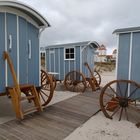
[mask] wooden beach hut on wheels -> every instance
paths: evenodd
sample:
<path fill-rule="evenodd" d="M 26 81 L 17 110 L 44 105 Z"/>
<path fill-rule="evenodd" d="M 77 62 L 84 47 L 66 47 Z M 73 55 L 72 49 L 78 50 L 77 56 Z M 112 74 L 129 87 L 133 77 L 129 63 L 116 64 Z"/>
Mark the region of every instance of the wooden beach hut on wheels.
<path fill-rule="evenodd" d="M 34 87 L 38 87 L 41 85 L 40 66 L 40 54 L 39 41 L 40 35 L 45 28 L 50 26 L 46 19 L 38 12 L 29 6 L 26 5 L 20 2 L 14 1 L 9 1 L 4 0 L 6 1 L 0 1 L 0 96 L 7 94 L 6 87 L 11 87 L 15 86 L 15 82 L 14 83 L 13 76 L 15 80 L 17 77 L 17 81 L 16 83 L 25 84 L 30 84 L 36 86 Z M 4 51 L 8 53 L 4 56 L 9 59 L 10 57 L 11 61 L 5 61 L 3 58 L 3 53 Z M 11 69 L 9 69 L 9 63 L 11 64 L 10 62 L 14 63 L 13 64 L 12 72 L 15 71 L 14 76 L 11 73 Z M 21 114 L 16 117 L 20 118 L 23 118 L 23 114 Z M 23 90 L 18 88 L 14 91 L 18 91 Z M 34 88 L 26 86 L 30 89 L 30 91 Z M 32 96 L 28 98 L 32 98 L 34 96 Z M 18 98 L 13 98 L 18 100 Z M 8 57 L 7 54 L 9 55 Z"/>
<path fill-rule="evenodd" d="M 65 76 L 68 72 L 76 70 L 81 72 L 86 76 L 88 77 L 90 74 L 89 70 L 84 66 L 85 61 L 87 63 L 88 63 L 91 68 L 95 67 L 94 66 L 94 54 L 97 48 L 99 48 L 99 44 L 97 42 L 93 41 L 86 41 L 82 42 L 78 42 L 65 44 L 54 45 L 48 46 L 46 48 L 46 67 L 47 71 L 55 72 L 59 74 L 56 75 L 56 79 L 59 79 L 60 81 L 64 80 Z"/>
<path fill-rule="evenodd" d="M 140 27 L 130 27 L 132 28 L 127 28 L 117 29 L 112 33 L 117 35 L 118 39 L 117 59 L 116 66 L 116 78 L 117 80 L 112 81 L 105 85 L 105 86 L 102 90 L 100 96 L 100 103 L 101 109 L 106 117 L 111 119 L 116 117 L 117 116 L 120 120 L 125 117 L 126 119 L 131 121 L 134 122 L 139 122 L 140 118 L 140 63 L 139 59 L 140 49 Z M 140 123 L 136 125 L 138 126 L 139 125 L 140 127 Z"/>

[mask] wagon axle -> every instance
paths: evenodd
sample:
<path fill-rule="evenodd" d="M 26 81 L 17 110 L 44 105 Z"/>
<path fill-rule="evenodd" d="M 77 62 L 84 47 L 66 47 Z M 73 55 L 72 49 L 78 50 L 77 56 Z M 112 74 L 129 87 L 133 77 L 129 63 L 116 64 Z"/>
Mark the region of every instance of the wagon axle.
<path fill-rule="evenodd" d="M 126 98 L 122 98 L 119 100 L 119 104 L 120 106 L 125 108 L 128 107 L 128 99 Z"/>

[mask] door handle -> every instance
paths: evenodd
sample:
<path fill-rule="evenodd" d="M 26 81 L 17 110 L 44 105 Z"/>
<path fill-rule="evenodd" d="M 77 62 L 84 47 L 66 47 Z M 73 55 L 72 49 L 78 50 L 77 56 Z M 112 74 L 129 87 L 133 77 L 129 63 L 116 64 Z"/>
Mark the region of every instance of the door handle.
<path fill-rule="evenodd" d="M 28 42 L 28 58 L 31 59 L 31 54 L 32 56 L 31 51 L 32 44 L 30 39 Z"/>
<path fill-rule="evenodd" d="M 11 52 L 12 48 L 12 35 L 10 33 L 9 38 L 9 49 Z"/>

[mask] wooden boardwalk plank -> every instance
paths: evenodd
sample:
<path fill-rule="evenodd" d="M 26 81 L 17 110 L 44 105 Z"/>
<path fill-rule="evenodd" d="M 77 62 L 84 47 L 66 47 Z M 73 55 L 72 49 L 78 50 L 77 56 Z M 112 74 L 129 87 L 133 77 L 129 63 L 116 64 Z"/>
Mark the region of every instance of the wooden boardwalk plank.
<path fill-rule="evenodd" d="M 36 113 L 29 115 L 22 121 L 13 120 L 6 123 L 0 125 L 0 140 L 26 140 L 24 139 L 31 140 L 62 140 L 91 117 L 94 114 L 99 110 L 99 94 L 97 93 L 89 92 L 91 93 L 81 94 L 66 100 L 60 102 L 50 106 L 44 109 L 45 110 L 41 113 Z"/>

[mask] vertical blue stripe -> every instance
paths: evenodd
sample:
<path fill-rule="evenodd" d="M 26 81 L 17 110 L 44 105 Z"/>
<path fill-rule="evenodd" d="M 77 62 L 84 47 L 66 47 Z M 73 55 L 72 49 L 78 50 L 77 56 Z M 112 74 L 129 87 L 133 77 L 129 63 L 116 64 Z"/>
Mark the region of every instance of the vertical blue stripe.
<path fill-rule="evenodd" d="M 13 64 L 15 72 L 17 73 L 17 19 L 16 15 L 8 13 L 6 14 L 7 18 L 7 40 L 8 38 L 7 43 L 7 47 L 8 47 L 7 49 L 8 51 Z M 8 67 L 8 86 L 12 86 L 14 85 L 12 76 L 11 72 L 9 68 L 9 65 Z M 12 49 L 9 49 L 9 35 L 13 36 L 12 37 Z"/>
<path fill-rule="evenodd" d="M 28 40 L 31 40 L 31 58 L 30 60 L 28 56 L 28 83 L 33 84 L 36 86 L 39 86 L 39 72 L 40 74 L 39 69 L 39 41 L 38 37 L 39 31 L 36 27 L 29 23 L 27 23 L 28 25 Z M 29 52 L 29 49 L 28 50 Z"/>
<path fill-rule="evenodd" d="M 131 80 L 133 80 L 137 82 L 138 83 L 140 83 L 140 61 L 139 63 L 140 53 L 139 55 L 140 51 L 140 32 L 136 32 L 138 33 L 133 33 L 133 37 L 132 40 L 133 38 L 132 43 L 132 54 L 131 69 Z M 137 92 L 136 90 L 135 97 L 138 97 L 136 98 L 140 97 L 140 90 L 138 90 Z M 135 89 L 131 89 L 132 91 Z M 132 86 L 131 88 L 133 88 Z"/>
<path fill-rule="evenodd" d="M 64 60 L 65 62 L 65 75 L 64 73 L 65 77 L 67 73 L 70 72 L 69 69 L 69 64 L 70 60 Z"/>
<path fill-rule="evenodd" d="M 56 71 L 54 69 L 54 49 L 50 49 L 50 61 L 51 65 L 50 63 L 51 67 L 50 71 L 52 72 Z"/>
<path fill-rule="evenodd" d="M 59 73 L 59 51 L 58 53 L 59 49 L 57 47 L 55 50 L 55 72 L 58 73 Z M 57 78 L 55 79 L 59 79 L 59 75 L 54 76 Z"/>
<path fill-rule="evenodd" d="M 46 70 L 49 71 L 50 71 L 50 67 L 49 64 L 50 66 L 49 60 L 50 62 L 49 58 L 50 60 L 49 55 L 49 49 L 46 49 Z"/>
<path fill-rule="evenodd" d="M 117 75 L 117 79 L 128 79 L 129 69 L 129 62 L 130 46 L 130 35 L 131 37 L 130 33 L 126 33 L 128 34 L 120 34 L 119 37 L 119 43 L 118 58 L 118 62 L 117 66 L 118 64 Z"/>
<path fill-rule="evenodd" d="M 26 20 L 20 17 L 19 18 L 19 80 L 20 84 L 24 84 L 27 83 L 28 79 L 27 71 L 27 67 L 28 61 L 27 63 L 28 59 L 28 54 L 27 56 L 28 52 L 27 47 L 28 46 L 27 37 L 27 24 Z"/>
<path fill-rule="evenodd" d="M 76 60 L 71 60 L 70 63 L 70 71 L 76 70 L 74 68 L 74 61 Z"/>
<path fill-rule="evenodd" d="M 5 61 L 3 59 L 3 51 L 5 51 L 5 17 L 4 13 L 0 13 L 0 93 L 4 92 L 5 90 Z"/>
<path fill-rule="evenodd" d="M 75 56 L 76 54 L 76 60 L 75 58 L 76 64 L 76 70 L 79 71 L 80 71 L 80 47 L 78 46 L 74 48 L 76 49 L 76 53 Z"/>
<path fill-rule="evenodd" d="M 60 55 L 59 53 L 60 61 L 60 80 L 64 80 L 65 75 L 64 74 L 64 48 L 60 48 Z"/>
<path fill-rule="evenodd" d="M 140 32 L 136 33 L 133 33 L 132 49 L 132 56 L 131 71 L 131 80 L 133 80 L 139 83 L 140 83 L 140 64 L 139 60 L 140 56 L 139 51 L 140 53 Z"/>

